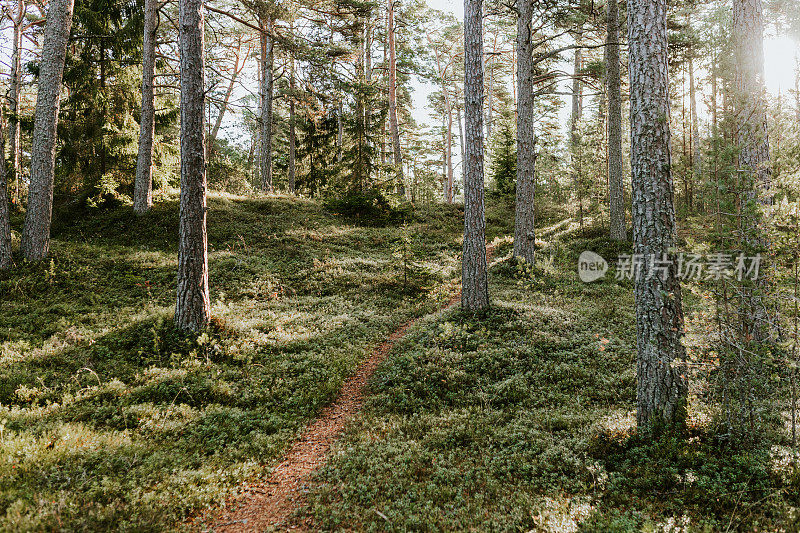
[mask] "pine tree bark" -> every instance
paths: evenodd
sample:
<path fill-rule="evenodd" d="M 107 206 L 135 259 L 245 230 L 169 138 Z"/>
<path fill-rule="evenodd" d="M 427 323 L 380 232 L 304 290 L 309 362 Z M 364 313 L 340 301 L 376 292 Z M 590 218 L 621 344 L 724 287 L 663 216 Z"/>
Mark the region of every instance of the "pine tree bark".
<path fill-rule="evenodd" d="M 10 171 L 10 183 L 13 183 L 15 191 L 15 199 L 18 205 L 21 203 L 21 192 L 20 173 L 21 169 L 20 156 L 21 129 L 19 120 L 22 79 L 22 41 L 26 10 L 26 0 L 18 0 L 16 16 L 12 18 L 12 62 L 9 91 L 10 101 L 10 115 L 9 119 L 10 133 L 11 166 Z"/>
<path fill-rule="evenodd" d="M 387 34 L 389 60 L 388 67 L 388 90 L 390 134 L 392 139 L 393 155 L 393 159 L 398 187 L 401 193 L 404 193 L 403 165 L 400 140 L 398 116 L 396 50 L 394 20 L 394 4 L 395 0 L 388 0 L 388 11 Z"/>
<path fill-rule="evenodd" d="M 463 311 L 476 312 L 486 310 L 489 306 L 487 266 L 485 239 L 484 176 L 483 160 L 484 154 L 484 136 L 483 114 L 484 92 L 482 14 L 482 0 L 465 0 L 464 12 L 465 46 L 465 119 L 466 141 L 464 191 L 465 226 L 463 248 L 462 273 L 462 292 L 461 303 Z"/>
<path fill-rule="evenodd" d="M 261 175 L 261 190 L 267 192 L 272 192 L 273 188 L 272 177 L 272 111 L 273 89 L 273 40 L 268 33 L 272 30 L 272 21 L 268 18 L 261 18 L 261 25 L 262 30 L 260 34 L 261 46 L 261 89 L 262 93 L 261 102 L 261 131 L 260 135 L 261 145 L 260 163 Z"/>
<path fill-rule="evenodd" d="M 631 156 L 633 189 L 634 251 L 645 259 L 634 285 L 637 326 L 637 423 L 643 429 L 655 424 L 673 425 L 685 423 L 685 404 L 687 392 L 685 369 L 685 349 L 682 344 L 683 318 L 680 287 L 674 262 L 670 262 L 666 272 L 659 272 L 654 267 L 652 258 L 659 260 L 675 245 L 675 219 L 672 177 L 670 167 L 669 92 L 667 50 L 667 0 L 629 0 L 628 4 L 631 144 Z"/>
<path fill-rule="evenodd" d="M 622 109 L 620 63 L 620 56 L 619 9 L 617 0 L 608 0 L 607 9 L 606 64 L 608 103 L 608 171 L 609 191 L 610 239 L 621 241 L 627 239 L 625 216 L 623 170 L 622 133 Z"/>
<path fill-rule="evenodd" d="M 534 123 L 534 93 L 533 84 L 534 72 L 531 28 L 533 12 L 533 0 L 518 0 L 517 5 L 518 13 L 517 36 L 516 41 L 518 98 L 517 103 L 517 172 L 515 215 L 514 256 L 533 266 L 535 258 L 535 228 L 534 224 L 535 166 L 536 161 Z"/>
<path fill-rule="evenodd" d="M 51 0 L 48 9 L 41 55 L 39 81 L 32 142 L 30 182 L 28 204 L 21 240 L 21 247 L 24 257 L 28 260 L 40 260 L 47 256 L 49 248 L 53 195 L 58 116 L 59 111 L 62 80 L 67 46 L 72 22 L 73 0 Z"/>
<path fill-rule="evenodd" d="M 177 298 L 175 316 L 176 327 L 183 330 L 199 331 L 208 325 L 210 316 L 210 303 L 208 281 L 206 214 L 205 121 L 204 111 L 205 101 L 204 78 L 204 33 L 203 0 L 180 0 L 179 19 L 181 90 L 181 182 Z"/>
<path fill-rule="evenodd" d="M 152 166 L 155 123 L 154 88 L 156 36 L 157 24 L 158 0 L 145 0 L 144 28 L 142 60 L 141 111 L 139 142 L 136 173 L 134 185 L 134 211 L 138 214 L 145 213 L 152 205 Z"/>
<path fill-rule="evenodd" d="M 0 106 L 0 270 L 9 269 L 12 265 L 11 233 L 10 222 L 10 210 L 8 198 L 8 170 L 5 159 L 6 136 L 5 117 L 5 106 L 3 102 Z"/>

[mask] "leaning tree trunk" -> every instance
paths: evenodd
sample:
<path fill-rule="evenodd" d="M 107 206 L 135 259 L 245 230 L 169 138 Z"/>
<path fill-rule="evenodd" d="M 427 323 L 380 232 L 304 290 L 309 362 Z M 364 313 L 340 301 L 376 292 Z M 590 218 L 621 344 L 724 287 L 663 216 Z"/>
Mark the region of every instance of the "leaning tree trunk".
<path fill-rule="evenodd" d="M 197 331 L 207 327 L 210 316 L 210 304 L 208 282 L 206 211 L 205 129 L 204 110 L 205 103 L 204 80 L 204 33 L 203 0 L 179 0 L 181 95 L 180 101 L 181 127 L 181 180 L 177 298 L 175 317 L 175 324 L 179 329 Z"/>
<path fill-rule="evenodd" d="M 145 213 L 152 205 L 152 165 L 155 124 L 154 89 L 156 36 L 157 24 L 158 0 L 145 0 L 144 29 L 142 58 L 141 113 L 139 142 L 136 173 L 134 187 L 134 211 L 139 214 Z"/>
<path fill-rule="evenodd" d="M 734 96 L 737 146 L 739 151 L 738 158 L 738 169 L 745 172 L 744 177 L 750 180 L 745 193 L 747 200 L 743 205 L 744 240 L 752 252 L 769 253 L 771 242 L 763 227 L 763 217 L 762 208 L 773 202 L 767 120 L 763 81 L 764 69 L 762 0 L 733 0 L 733 37 L 735 54 L 735 92 Z M 767 277 L 762 275 L 752 287 L 742 287 L 741 317 L 744 337 L 757 343 L 770 340 L 777 340 L 778 334 L 770 304 L 766 301 L 773 290 Z"/>
<path fill-rule="evenodd" d="M 272 192 L 273 188 L 272 179 L 272 111 L 273 89 L 273 40 L 268 33 L 272 30 L 272 21 L 268 19 L 262 19 L 261 27 L 262 31 L 260 36 L 261 42 L 261 60 L 262 64 L 261 71 L 261 89 L 262 93 L 261 102 L 261 132 L 260 136 L 261 144 L 260 164 L 261 174 L 261 189 L 266 192 Z"/>
<path fill-rule="evenodd" d="M 485 310 L 489 307 L 487 265 L 485 238 L 484 183 L 484 170 L 483 166 L 484 148 L 483 104 L 484 100 L 482 17 L 482 0 L 465 0 L 464 12 L 465 46 L 465 117 L 466 141 L 464 191 L 465 228 L 464 233 L 462 271 L 462 291 L 461 304 L 463 310 L 473 312 Z"/>
<path fill-rule="evenodd" d="M 21 247 L 24 257 L 29 260 L 41 260 L 48 254 L 52 211 L 57 128 L 62 80 L 67 46 L 72 22 L 73 0 L 51 0 L 48 9 L 41 55 L 38 92 L 32 141 L 30 182 L 28 206 L 21 241 Z"/>
<path fill-rule="evenodd" d="M 680 424 L 685 422 L 685 405 L 687 390 L 685 363 L 685 349 L 682 344 L 683 322 L 680 287 L 674 262 L 666 259 L 675 243 L 675 219 L 670 161 L 669 98 L 667 38 L 667 0 L 628 0 L 630 100 L 632 187 L 635 256 L 644 258 L 634 282 L 637 329 L 637 423 L 643 429 L 655 424 Z"/>
<path fill-rule="evenodd" d="M 388 67 L 388 88 L 389 110 L 390 133 L 392 138 L 393 154 L 393 162 L 395 169 L 397 182 L 400 192 L 404 194 L 404 185 L 401 148 L 399 129 L 397 105 L 396 54 L 394 22 L 394 0 L 388 0 L 388 12 L 387 35 L 389 60 Z"/>
<path fill-rule="evenodd" d="M 534 183 L 536 156 L 535 149 L 536 140 L 534 130 L 534 99 L 533 84 L 534 72 L 531 28 L 533 11 L 533 0 L 518 0 L 517 51 L 517 81 L 518 85 L 517 118 L 517 175 L 515 215 L 514 256 L 534 265 L 535 253 L 534 200 L 535 188 Z"/>
<path fill-rule="evenodd" d="M 619 10 L 617 0 L 609 0 L 607 8 L 606 64 L 608 99 L 608 163 L 610 230 L 610 238 L 619 241 L 626 239 L 623 173 L 621 89 L 619 31 Z"/>
<path fill-rule="evenodd" d="M 8 199 L 8 173 L 5 158 L 5 139 L 6 135 L 4 111 L 5 107 L 4 103 L 0 105 L 0 156 L 0 194 L 0 271 L 12 267 L 11 233 L 10 224 L 10 211 Z"/>

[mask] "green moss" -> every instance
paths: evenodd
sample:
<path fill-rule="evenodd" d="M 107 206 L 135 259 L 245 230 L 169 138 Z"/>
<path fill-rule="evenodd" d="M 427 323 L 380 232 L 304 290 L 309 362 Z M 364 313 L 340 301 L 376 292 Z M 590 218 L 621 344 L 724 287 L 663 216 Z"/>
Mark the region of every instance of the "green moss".
<path fill-rule="evenodd" d="M 450 295 L 430 289 L 443 285 L 457 272 L 461 220 L 450 210 L 426 209 L 414 223 L 420 262 L 433 277 L 411 292 L 403 284 L 402 268 L 392 255 L 392 243 L 402 236 L 396 227 L 359 227 L 344 223 L 314 202 L 290 198 L 249 199 L 229 196 L 211 196 L 208 220 L 212 329 L 201 335 L 181 335 L 172 326 L 178 226 L 177 202 L 158 203 L 149 214 L 137 218 L 129 208 L 73 207 L 55 214 L 51 260 L 18 266 L 0 277 L 0 422 L 0 530 L 110 530 L 161 531 L 177 527 L 190 513 L 217 504 L 245 480 L 264 475 L 301 428 L 335 397 L 342 383 L 365 355 L 401 322 L 439 306 Z"/>

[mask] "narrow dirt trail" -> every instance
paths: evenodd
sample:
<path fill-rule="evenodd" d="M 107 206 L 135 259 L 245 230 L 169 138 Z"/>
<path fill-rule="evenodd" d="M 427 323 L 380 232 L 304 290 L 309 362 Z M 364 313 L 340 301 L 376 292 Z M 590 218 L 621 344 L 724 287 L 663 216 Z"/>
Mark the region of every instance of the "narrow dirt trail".
<path fill-rule="evenodd" d="M 346 425 L 358 412 L 363 404 L 363 393 L 367 382 L 398 341 L 405 336 L 409 328 L 427 315 L 408 321 L 397 329 L 360 364 L 354 374 L 345 381 L 336 401 L 324 409 L 317 420 L 307 427 L 272 472 L 267 480 L 248 485 L 237 498 L 229 502 L 228 508 L 213 515 L 212 525 L 202 530 L 217 533 L 235 533 L 261 531 L 307 530 L 310 523 L 293 521 L 293 513 L 303 502 L 304 488 L 310 480 L 311 474 L 327 461 L 328 453 Z M 460 302 L 460 289 L 445 305 L 436 312 L 452 308 Z M 487 248 L 487 264 L 491 261 L 493 248 L 490 244 Z"/>

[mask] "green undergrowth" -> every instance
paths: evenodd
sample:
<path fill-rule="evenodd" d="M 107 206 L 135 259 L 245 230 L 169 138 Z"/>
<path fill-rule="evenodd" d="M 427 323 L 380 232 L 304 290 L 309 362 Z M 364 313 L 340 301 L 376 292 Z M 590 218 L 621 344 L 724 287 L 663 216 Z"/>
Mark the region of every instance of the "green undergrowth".
<path fill-rule="evenodd" d="M 495 266 L 489 279 L 493 306 L 485 317 L 471 317 L 454 310 L 429 316 L 396 347 L 371 381 L 365 410 L 334 449 L 331 462 L 320 471 L 303 513 L 312 515 L 317 529 L 367 531 L 772 531 L 797 524 L 797 477 L 790 465 L 769 450 L 735 450 L 719 442 L 709 427 L 694 422 L 683 436 L 646 437 L 635 432 L 635 326 L 631 283 L 608 279 L 587 285 L 577 280 L 577 258 L 582 250 L 594 250 L 608 259 L 629 250 L 630 244 L 609 242 L 599 228 L 585 228 L 563 241 L 546 242 L 539 251 L 537 268 L 531 270 L 508 259 Z M 510 253 L 505 242 L 496 249 L 497 258 Z M 687 313 L 699 304 L 688 294 Z"/>
<path fill-rule="evenodd" d="M 176 528 L 191 514 L 220 502 L 245 480 L 267 474 L 268 468 L 302 427 L 336 396 L 343 380 L 366 354 L 404 320 L 433 310 L 449 298 L 455 288 L 462 223 L 457 209 L 420 208 L 404 227 L 362 227 L 345 220 L 313 201 L 276 197 L 254 199 L 212 195 L 208 215 L 210 282 L 213 322 L 208 331 L 187 337 L 172 328 L 177 249 L 178 211 L 175 200 L 158 204 L 144 217 L 136 217 L 128 207 L 87 209 L 76 205 L 56 213 L 50 259 L 33 265 L 20 262 L 0 280 L 0 531 L 61 530 L 161 531 Z M 392 251 L 408 236 L 414 240 L 414 264 L 426 275 L 412 276 Z"/>

